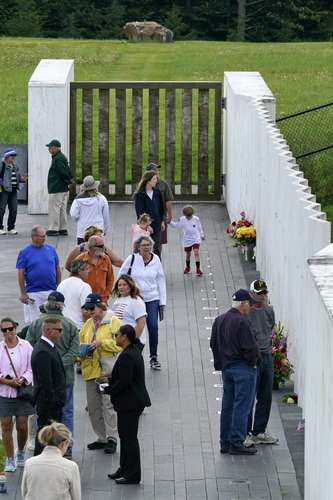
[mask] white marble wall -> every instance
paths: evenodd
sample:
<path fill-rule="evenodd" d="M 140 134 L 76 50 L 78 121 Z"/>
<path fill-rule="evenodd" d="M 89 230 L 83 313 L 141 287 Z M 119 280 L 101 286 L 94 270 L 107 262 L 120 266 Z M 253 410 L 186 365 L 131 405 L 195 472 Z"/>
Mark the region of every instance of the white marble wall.
<path fill-rule="evenodd" d="M 333 487 L 332 465 L 333 411 L 332 381 L 333 377 L 333 332 L 331 316 L 324 304 L 328 296 L 323 294 L 322 284 L 315 286 L 309 272 L 307 260 L 330 243 L 331 226 L 312 193 L 307 181 L 298 167 L 284 139 L 274 123 L 274 98 L 258 73 L 225 73 L 225 92 L 227 109 L 225 113 L 224 162 L 226 177 L 225 197 L 230 217 L 235 219 L 241 210 L 245 210 L 254 221 L 258 232 L 257 241 L 257 267 L 263 278 L 267 280 L 277 319 L 282 321 L 289 333 L 289 355 L 295 367 L 295 386 L 306 419 L 305 448 L 305 499 L 331 499 Z M 323 269 L 332 284 L 331 268 Z"/>
<path fill-rule="evenodd" d="M 305 372 L 305 398 L 307 402 L 305 414 L 306 423 L 305 438 L 305 496 L 306 500 L 318 499 L 323 500 L 331 500 L 333 488 L 332 466 L 333 462 L 333 427 L 332 423 L 333 415 L 333 393 L 332 389 L 333 371 L 333 247 L 331 243 L 309 260 L 309 272 L 307 278 L 307 285 L 310 292 L 306 296 L 304 307 L 307 312 L 307 330 L 308 334 L 305 339 L 305 355 L 307 363 L 307 368 Z"/>
<path fill-rule="evenodd" d="M 47 181 L 47 175 L 51 160 L 46 144 L 53 139 L 58 139 L 62 145 L 62 150 L 67 157 L 69 153 L 69 83 L 74 80 L 74 60 L 48 59 L 42 59 L 31 76 L 28 86 L 28 160 L 29 182 L 28 210 L 30 214 L 47 214 L 48 210 Z"/>

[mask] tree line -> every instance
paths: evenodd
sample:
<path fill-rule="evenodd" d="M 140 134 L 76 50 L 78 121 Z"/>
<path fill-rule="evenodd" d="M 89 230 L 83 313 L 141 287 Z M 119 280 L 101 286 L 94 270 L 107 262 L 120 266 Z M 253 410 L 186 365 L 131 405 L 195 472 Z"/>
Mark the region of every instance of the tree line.
<path fill-rule="evenodd" d="M 122 37 L 122 26 L 129 21 L 155 20 L 173 30 L 176 40 L 234 40 L 259 42 L 268 41 L 275 42 L 282 41 L 317 41 L 333 39 L 333 0 L 182 0 L 98 0 L 0 0 L 0 36 L 48 37 L 105 39 Z"/>

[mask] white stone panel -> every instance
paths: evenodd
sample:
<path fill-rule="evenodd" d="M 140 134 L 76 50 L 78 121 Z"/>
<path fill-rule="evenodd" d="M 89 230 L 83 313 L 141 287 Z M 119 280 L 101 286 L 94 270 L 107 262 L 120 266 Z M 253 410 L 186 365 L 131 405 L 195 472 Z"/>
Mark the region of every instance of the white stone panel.
<path fill-rule="evenodd" d="M 29 183 L 28 210 L 30 214 L 48 214 L 47 176 L 51 161 L 50 153 L 45 145 L 52 139 L 58 139 L 62 145 L 62 150 L 67 157 L 69 156 L 69 98 L 70 82 L 74 80 L 74 60 L 49 60 L 45 59 L 40 61 L 30 79 L 28 87 L 28 161 Z"/>
<path fill-rule="evenodd" d="M 333 428 L 332 424 L 333 408 L 332 384 L 333 374 L 333 331 L 331 319 L 332 313 L 324 304 L 329 300 L 332 307 L 332 285 L 324 295 L 323 282 L 315 286 L 310 276 L 307 260 L 330 243 L 331 227 L 310 189 L 280 132 L 274 124 L 275 100 L 258 73 L 225 73 L 226 111 L 224 115 L 224 165 L 226 182 L 225 198 L 231 220 L 238 217 L 241 210 L 245 210 L 257 227 L 257 268 L 268 283 L 271 301 L 275 308 L 277 320 L 281 320 L 289 333 L 289 355 L 295 367 L 295 388 L 306 419 L 305 448 L 305 499 L 310 500 L 314 498 L 331 499 L 333 487 L 333 477 L 331 473 Z M 321 270 L 328 284 L 333 282 L 333 262 L 330 268 Z"/>

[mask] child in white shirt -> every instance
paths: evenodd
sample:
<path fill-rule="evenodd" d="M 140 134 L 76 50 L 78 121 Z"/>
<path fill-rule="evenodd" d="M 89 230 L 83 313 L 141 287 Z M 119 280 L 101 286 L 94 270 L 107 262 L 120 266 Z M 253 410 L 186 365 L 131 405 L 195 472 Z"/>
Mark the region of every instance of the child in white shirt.
<path fill-rule="evenodd" d="M 184 274 L 190 273 L 190 261 L 192 248 L 194 254 L 196 265 L 196 273 L 198 277 L 204 275 L 200 268 L 200 255 L 199 251 L 201 242 L 204 238 L 204 234 L 199 217 L 195 216 L 193 207 L 190 205 L 183 206 L 183 216 L 178 219 L 178 221 L 171 221 L 171 226 L 174 227 L 181 228 L 183 232 L 183 244 L 186 255 L 186 265 L 184 269 Z"/>
<path fill-rule="evenodd" d="M 149 236 L 153 233 L 153 229 L 150 225 L 152 221 L 150 216 L 146 213 L 144 213 L 140 215 L 138 219 L 137 224 L 132 224 L 131 230 L 132 238 L 132 245 L 134 245 L 134 243 L 139 237 L 144 236 Z"/>

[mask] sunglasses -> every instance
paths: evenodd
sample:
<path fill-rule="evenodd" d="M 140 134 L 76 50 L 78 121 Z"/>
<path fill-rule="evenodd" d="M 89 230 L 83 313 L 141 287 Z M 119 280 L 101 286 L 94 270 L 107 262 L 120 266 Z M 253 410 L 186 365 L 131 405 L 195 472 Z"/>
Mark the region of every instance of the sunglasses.
<path fill-rule="evenodd" d="M 1 331 L 4 333 L 9 332 L 13 332 L 15 329 L 15 327 L 13 326 L 5 328 L 1 328 Z"/>
<path fill-rule="evenodd" d="M 99 248 L 104 249 L 104 245 L 95 245 L 94 248 Z"/>
<path fill-rule="evenodd" d="M 63 329 L 61 328 L 52 328 L 52 330 L 55 330 L 59 332 L 59 333 L 63 331 Z"/>

